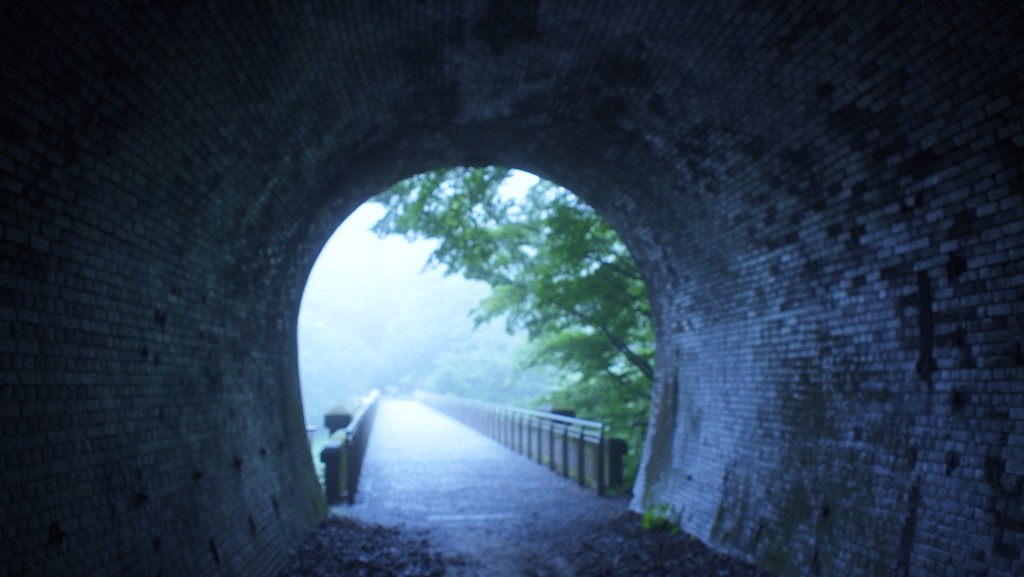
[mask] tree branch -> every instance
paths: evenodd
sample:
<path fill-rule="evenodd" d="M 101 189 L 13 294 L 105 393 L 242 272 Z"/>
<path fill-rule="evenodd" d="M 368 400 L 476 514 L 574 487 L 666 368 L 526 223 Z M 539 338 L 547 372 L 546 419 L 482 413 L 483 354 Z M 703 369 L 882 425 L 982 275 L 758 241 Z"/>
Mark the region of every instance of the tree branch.
<path fill-rule="evenodd" d="M 602 323 L 597 327 L 613 345 L 615 349 L 622 353 L 627 359 L 632 364 L 646 376 L 650 380 L 654 380 L 654 370 L 651 364 L 641 356 L 636 353 L 621 339 L 615 335 L 608 329 L 607 325 Z"/>

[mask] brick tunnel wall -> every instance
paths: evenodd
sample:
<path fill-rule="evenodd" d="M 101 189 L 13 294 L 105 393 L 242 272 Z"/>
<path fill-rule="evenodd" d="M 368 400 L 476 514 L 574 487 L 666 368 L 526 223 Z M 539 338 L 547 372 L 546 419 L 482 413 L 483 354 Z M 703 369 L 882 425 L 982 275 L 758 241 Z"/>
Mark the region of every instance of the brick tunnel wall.
<path fill-rule="evenodd" d="M 657 322 L 658 366 L 652 422 L 633 506 L 668 504 L 686 532 L 781 575 L 1024 575 L 1024 192 L 1021 185 L 1024 12 L 1018 3 L 886 2 L 812 7 L 801 1 L 772 7 L 734 2 L 473 2 L 311 1 L 290 3 L 27 3 L 0 7 L 0 190 L 3 194 L 0 341 L 0 508 L 3 520 L 0 574 L 274 575 L 290 546 L 323 512 L 303 433 L 295 345 L 297 308 L 306 276 L 329 233 L 362 201 L 400 178 L 440 165 L 486 163 L 522 167 L 564 184 L 598 209 L 627 241 L 646 275 Z"/>

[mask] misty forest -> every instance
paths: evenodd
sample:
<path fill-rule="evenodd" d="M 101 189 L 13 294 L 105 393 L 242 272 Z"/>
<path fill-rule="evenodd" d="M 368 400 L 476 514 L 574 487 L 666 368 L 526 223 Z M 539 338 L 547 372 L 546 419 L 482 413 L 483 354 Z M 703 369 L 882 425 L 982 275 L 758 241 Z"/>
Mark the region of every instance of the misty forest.
<path fill-rule="evenodd" d="M 610 435 L 628 442 L 627 477 L 634 475 L 647 417 L 653 371 L 654 337 L 644 283 L 626 247 L 596 212 L 566 189 L 530 174 L 498 167 L 458 168 L 435 170 L 404 180 L 366 203 L 349 218 L 324 248 L 308 280 L 299 315 L 299 362 L 306 422 L 318 426 L 327 411 L 337 406 L 352 412 L 371 389 L 403 394 L 425 390 L 529 408 L 574 410 L 579 417 L 606 422 Z"/>

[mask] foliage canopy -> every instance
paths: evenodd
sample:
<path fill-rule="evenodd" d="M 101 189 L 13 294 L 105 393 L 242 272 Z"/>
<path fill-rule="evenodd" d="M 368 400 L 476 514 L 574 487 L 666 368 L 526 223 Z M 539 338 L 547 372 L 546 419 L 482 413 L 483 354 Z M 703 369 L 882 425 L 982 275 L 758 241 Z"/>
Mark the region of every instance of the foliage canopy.
<path fill-rule="evenodd" d="M 560 386 L 538 401 L 573 409 L 581 416 L 606 421 L 613 433 L 634 443 L 636 426 L 645 426 L 653 371 L 654 340 L 649 306 L 642 278 L 625 245 L 596 212 L 567 190 L 541 178 L 519 201 L 500 190 L 512 171 L 497 167 L 472 168 L 458 167 L 427 172 L 402 181 L 375 199 L 388 210 L 373 229 L 378 235 L 400 234 L 411 240 L 431 237 L 439 242 L 428 263 L 490 285 L 491 291 L 472 313 L 477 324 L 504 317 L 509 332 L 525 331 L 529 340 L 524 367 L 551 366 L 556 369 Z"/>

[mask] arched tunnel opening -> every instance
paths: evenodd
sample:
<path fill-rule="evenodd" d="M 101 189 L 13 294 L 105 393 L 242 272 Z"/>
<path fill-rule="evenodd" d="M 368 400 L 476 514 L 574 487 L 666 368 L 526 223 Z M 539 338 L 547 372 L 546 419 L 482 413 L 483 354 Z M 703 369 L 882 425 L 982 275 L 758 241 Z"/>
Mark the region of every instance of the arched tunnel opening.
<path fill-rule="evenodd" d="M 306 281 L 298 321 L 298 360 L 305 418 L 309 430 L 321 429 L 311 444 L 314 464 L 332 432 L 322 427 L 327 412 L 354 415 L 376 389 L 387 397 L 409 397 L 422 391 L 510 407 L 556 412 L 565 416 L 601 422 L 607 442 L 616 446 L 614 471 L 607 472 L 616 492 L 629 492 L 642 452 L 653 379 L 654 334 L 644 282 L 627 248 L 596 212 L 567 189 L 526 172 L 495 167 L 437 169 L 405 180 L 370 199 L 345 219 L 325 245 Z M 542 459 L 554 459 L 549 449 Z"/>
<path fill-rule="evenodd" d="M 11 574 L 275 575 L 297 538 L 324 514 L 304 438 L 294 341 L 302 285 L 329 234 L 355 207 L 394 182 L 436 166 L 493 164 L 520 167 L 564 185 L 593 206 L 622 237 L 645 275 L 658 340 L 648 444 L 636 484 L 635 508 L 667 504 L 683 531 L 780 575 L 1013 575 L 1022 573 L 1023 276 L 1021 5 L 1003 2 L 845 5 L 643 2 L 356 1 L 342 4 L 312 1 L 245 5 L 222 1 L 182 5 L 115 1 L 104 5 L 8 4 L 0 8 L 0 188 L 3 198 L 0 341 L 2 459 L 0 572 Z"/>

